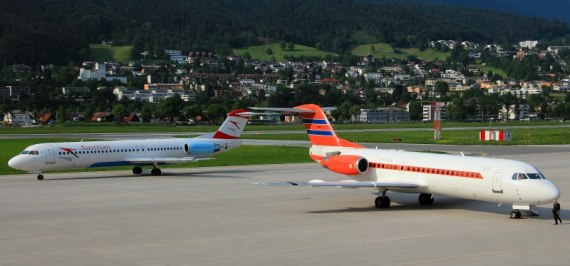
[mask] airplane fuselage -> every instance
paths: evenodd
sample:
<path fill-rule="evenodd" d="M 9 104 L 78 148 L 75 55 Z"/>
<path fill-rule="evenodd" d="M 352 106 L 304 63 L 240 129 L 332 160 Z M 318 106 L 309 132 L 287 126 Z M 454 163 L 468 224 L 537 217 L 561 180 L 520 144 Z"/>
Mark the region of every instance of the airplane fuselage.
<path fill-rule="evenodd" d="M 155 158 L 157 164 L 184 162 L 184 158 L 192 157 L 196 160 L 238 147 L 241 143 L 241 139 L 226 139 L 176 138 L 174 139 L 157 139 L 110 141 L 68 142 L 36 144 L 28 147 L 21 153 L 10 160 L 9 165 L 14 168 L 27 171 L 31 173 L 41 173 L 46 170 L 116 166 L 125 165 L 152 165 Z"/>
<path fill-rule="evenodd" d="M 560 196 L 559 189 L 551 182 L 536 168 L 530 164 L 514 160 L 415 152 L 393 150 L 323 146 L 315 145 L 311 147 L 310 154 L 314 160 L 319 161 L 333 153 L 347 156 L 352 155 L 367 159 L 368 167 L 366 171 L 358 174 L 348 176 L 353 179 L 359 181 L 409 183 L 419 184 L 418 188 L 393 188 L 392 191 L 421 193 L 442 195 L 477 200 L 502 203 L 512 203 L 515 209 L 528 209 L 532 206 L 549 203 Z"/>

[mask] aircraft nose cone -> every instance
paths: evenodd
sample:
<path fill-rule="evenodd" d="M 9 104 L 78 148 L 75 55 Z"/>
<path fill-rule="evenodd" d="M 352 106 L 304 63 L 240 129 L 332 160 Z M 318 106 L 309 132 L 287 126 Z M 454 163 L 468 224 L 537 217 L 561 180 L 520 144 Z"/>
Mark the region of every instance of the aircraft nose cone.
<path fill-rule="evenodd" d="M 15 157 L 13 158 L 11 158 L 8 162 L 9 167 L 16 169 L 17 169 L 17 158 Z"/>
<path fill-rule="evenodd" d="M 555 184 L 551 183 L 549 184 L 551 185 L 550 188 L 551 200 L 556 200 L 560 198 L 560 191 L 558 187 Z"/>

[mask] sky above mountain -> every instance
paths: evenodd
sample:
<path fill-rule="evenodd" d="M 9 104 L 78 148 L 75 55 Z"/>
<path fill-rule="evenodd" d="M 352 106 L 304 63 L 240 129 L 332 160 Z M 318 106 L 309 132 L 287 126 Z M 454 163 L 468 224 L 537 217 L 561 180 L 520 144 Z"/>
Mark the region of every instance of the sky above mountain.
<path fill-rule="evenodd" d="M 435 3 L 456 6 L 490 9 L 509 13 L 513 13 L 521 15 L 560 20 L 565 22 L 570 26 L 570 1 L 566 0 L 401 0 L 397 1 L 385 0 L 376 0 L 379 2 L 385 1 L 390 2 L 400 2 L 405 1 L 423 3 Z"/>

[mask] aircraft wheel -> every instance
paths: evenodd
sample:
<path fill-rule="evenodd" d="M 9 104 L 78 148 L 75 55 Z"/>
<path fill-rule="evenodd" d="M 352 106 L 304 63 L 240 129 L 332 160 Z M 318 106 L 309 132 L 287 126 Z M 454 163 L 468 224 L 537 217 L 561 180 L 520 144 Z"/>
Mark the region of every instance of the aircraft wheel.
<path fill-rule="evenodd" d="M 522 212 L 521 214 L 520 210 L 516 209 L 518 210 L 513 210 L 511 213 L 511 214 L 510 218 L 517 219 L 521 219 L 522 217 Z"/>
<path fill-rule="evenodd" d="M 375 200 L 375 204 L 376 208 L 389 208 L 390 204 L 390 198 L 386 196 L 382 197 L 377 197 Z"/>
<path fill-rule="evenodd" d="M 37 177 L 37 179 L 41 181 L 42 180 L 44 179 L 44 176 L 41 174 L 40 173 Z"/>
<path fill-rule="evenodd" d="M 161 170 L 159 168 L 155 168 L 151 170 L 151 175 L 156 176 L 160 176 L 161 174 Z"/>
<path fill-rule="evenodd" d="M 421 205 L 431 205 L 434 201 L 434 199 L 431 194 L 423 193 L 422 192 L 419 196 L 419 201 Z"/>
<path fill-rule="evenodd" d="M 132 170 L 133 174 L 138 175 L 142 174 L 142 168 L 140 167 L 134 167 Z"/>

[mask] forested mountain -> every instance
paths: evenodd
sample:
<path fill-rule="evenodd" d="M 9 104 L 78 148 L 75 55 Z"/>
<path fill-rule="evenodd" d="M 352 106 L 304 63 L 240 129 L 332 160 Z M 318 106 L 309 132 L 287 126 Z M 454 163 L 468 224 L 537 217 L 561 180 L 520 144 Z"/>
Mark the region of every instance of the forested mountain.
<path fill-rule="evenodd" d="M 379 2 L 392 1 L 407 1 L 421 3 L 438 3 L 456 6 L 489 9 L 503 12 L 549 19 L 555 19 L 563 21 L 570 24 L 570 17 L 568 14 L 568 10 L 570 10 L 570 1 L 566 0 L 543 0 L 539 1 L 535 0 L 476 0 L 477 1 L 469 0 L 370 0 Z"/>
<path fill-rule="evenodd" d="M 387 3 L 375 3 L 359 0 L 193 0 L 172 0 L 166 1 L 144 0 L 2 0 L 0 4 L 0 62 L 5 64 L 24 63 L 30 64 L 49 63 L 64 65 L 71 61 L 77 62 L 89 58 L 88 43 L 97 43 L 104 39 L 111 40 L 116 44 L 134 44 L 133 55 L 138 58 L 143 50 L 152 55 L 161 55 L 164 49 L 179 49 L 185 52 L 196 50 L 216 51 L 220 54 L 232 53 L 230 49 L 270 41 L 284 41 L 302 44 L 337 53 L 347 53 L 354 44 L 379 41 L 386 42 L 398 47 L 421 46 L 426 44 L 428 40 L 445 39 L 480 41 L 492 41 L 502 43 L 516 42 L 527 38 L 540 39 L 568 34 L 568 28 L 565 23 L 496 12 L 438 5 L 393 2 Z"/>

